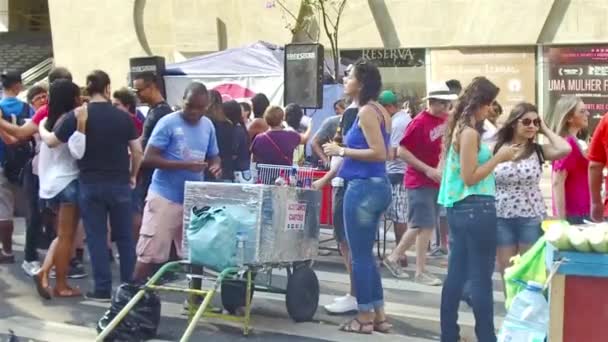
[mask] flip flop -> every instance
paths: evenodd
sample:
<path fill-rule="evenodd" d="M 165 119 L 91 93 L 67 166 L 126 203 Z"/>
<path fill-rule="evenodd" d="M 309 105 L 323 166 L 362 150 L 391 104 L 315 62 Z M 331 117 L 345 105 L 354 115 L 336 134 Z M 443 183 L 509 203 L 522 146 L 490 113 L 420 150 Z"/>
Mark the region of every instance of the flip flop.
<path fill-rule="evenodd" d="M 51 299 L 50 288 L 51 287 L 44 287 L 42 283 L 42 279 L 40 273 L 36 273 L 32 278 L 35 283 L 36 289 L 40 297 L 45 298 L 43 299 L 49 300 Z"/>
<path fill-rule="evenodd" d="M 62 298 L 81 297 L 82 295 L 81 291 L 77 288 L 70 288 L 59 291 L 56 289 L 53 290 L 53 296 L 55 297 Z"/>
<path fill-rule="evenodd" d="M 345 323 L 340 326 L 339 330 L 344 332 L 353 333 L 359 334 L 370 335 L 372 334 L 374 329 L 373 328 L 374 322 L 369 322 L 363 323 L 357 318 L 355 318 Z M 356 322 L 359 326 L 357 330 L 353 326 L 353 322 Z M 373 326 L 371 330 L 363 330 L 364 328 L 369 326 Z"/>
<path fill-rule="evenodd" d="M 374 322 L 374 331 L 386 334 L 390 332 L 393 327 L 393 325 L 389 323 L 388 322 L 387 320 L 383 320 L 383 321 Z"/>

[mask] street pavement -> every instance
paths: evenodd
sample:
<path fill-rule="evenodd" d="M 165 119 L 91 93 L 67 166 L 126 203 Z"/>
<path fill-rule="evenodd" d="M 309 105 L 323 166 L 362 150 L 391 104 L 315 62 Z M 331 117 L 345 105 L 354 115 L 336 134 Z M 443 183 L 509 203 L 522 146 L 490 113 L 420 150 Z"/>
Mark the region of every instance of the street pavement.
<path fill-rule="evenodd" d="M 16 219 L 15 248 L 18 262 L 13 265 L 0 265 L 0 341 L 8 340 L 9 330 L 13 331 L 20 342 L 27 341 L 93 341 L 96 335 L 95 325 L 109 305 L 89 301 L 83 298 L 43 300 L 38 297 L 31 279 L 25 275 L 20 266 L 23 256 L 24 220 Z M 351 317 L 327 315 L 322 306 L 349 292 L 349 281 L 339 256 L 335 251 L 332 255 L 319 257 L 313 267 L 320 282 L 321 292 L 320 305 L 313 322 L 295 323 L 288 317 L 283 295 L 256 292 L 253 299 L 252 318 L 253 334 L 244 338 L 238 325 L 222 321 L 205 319 L 200 322 L 191 340 L 233 341 L 370 341 L 372 337 L 338 332 L 338 325 Z M 439 340 L 439 312 L 441 287 L 431 287 L 417 284 L 410 280 L 396 280 L 384 268 L 382 272 L 387 312 L 394 327 L 394 332 L 388 335 L 374 334 L 373 339 L 377 341 L 392 341 L 397 340 L 418 342 Z M 187 326 L 187 320 L 183 313 L 184 296 L 162 294 L 162 321 L 156 341 L 177 341 Z M 463 329 L 463 335 L 472 341 L 474 320 L 471 310 L 463 302 L 459 321 Z M 498 327 L 504 315 L 504 300 L 498 275 L 494 274 L 496 323 Z M 428 270 L 443 279 L 446 273 L 446 259 L 430 259 Z M 285 272 L 280 270 L 274 272 L 273 280 L 275 285 L 284 286 L 286 281 Z M 413 280 L 415 260 L 412 253 L 408 252 L 410 264 L 407 272 Z M 90 287 L 90 278 L 71 282 L 86 290 Z M 118 267 L 114 264 L 115 285 L 118 285 Z M 184 287 L 187 281 L 182 278 L 178 283 Z M 332 248 L 333 241 L 325 245 Z M 388 249 L 395 245 L 389 242 Z"/>

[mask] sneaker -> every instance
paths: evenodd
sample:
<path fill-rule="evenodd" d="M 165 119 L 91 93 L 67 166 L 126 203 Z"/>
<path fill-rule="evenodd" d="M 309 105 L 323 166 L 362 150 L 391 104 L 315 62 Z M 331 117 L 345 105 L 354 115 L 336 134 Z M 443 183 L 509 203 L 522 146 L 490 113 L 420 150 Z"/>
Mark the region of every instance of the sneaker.
<path fill-rule="evenodd" d="M 354 297 L 349 294 L 351 293 L 348 293 L 344 296 L 335 298 L 334 300 L 334 304 L 335 302 L 339 302 L 351 300 L 351 298 L 353 298 Z"/>
<path fill-rule="evenodd" d="M 111 302 L 111 294 L 110 292 L 104 293 L 106 292 L 90 291 L 85 294 L 86 299 L 98 302 L 102 302 L 106 303 Z"/>
<path fill-rule="evenodd" d="M 342 297 L 336 299 L 341 299 L 340 301 L 336 300 L 331 304 L 323 306 L 328 313 L 329 314 L 337 315 L 355 313 L 359 310 L 358 309 L 357 302 L 355 297 L 348 295 L 347 298 Z"/>
<path fill-rule="evenodd" d="M 73 279 L 81 279 L 87 277 L 88 275 L 84 267 L 84 265 L 75 259 L 73 259 L 70 263 L 70 268 L 68 272 L 68 278 Z M 49 277 L 52 279 L 56 279 L 56 274 L 55 267 L 53 267 L 49 273 Z"/>
<path fill-rule="evenodd" d="M 421 284 L 429 286 L 440 286 L 442 285 L 442 281 L 440 279 L 429 273 L 422 273 L 415 276 L 415 282 Z"/>
<path fill-rule="evenodd" d="M 388 259 L 390 258 L 386 258 L 382 261 L 384 265 L 394 277 L 400 279 L 405 279 L 410 278 L 408 274 L 404 272 L 399 262 L 394 262 L 392 261 Z"/>
<path fill-rule="evenodd" d="M 73 279 L 81 279 L 87 277 L 87 273 L 84 266 L 80 261 L 76 259 L 72 259 L 70 263 L 70 268 L 68 274 L 68 278 Z"/>
<path fill-rule="evenodd" d="M 24 272 L 30 277 L 32 277 L 40 270 L 41 266 L 39 262 L 37 261 L 28 262 L 24 260 L 21 266 Z"/>
<path fill-rule="evenodd" d="M 443 257 L 448 255 L 448 252 L 444 249 L 440 247 L 435 247 L 432 251 L 428 253 L 428 256 L 431 257 Z"/>

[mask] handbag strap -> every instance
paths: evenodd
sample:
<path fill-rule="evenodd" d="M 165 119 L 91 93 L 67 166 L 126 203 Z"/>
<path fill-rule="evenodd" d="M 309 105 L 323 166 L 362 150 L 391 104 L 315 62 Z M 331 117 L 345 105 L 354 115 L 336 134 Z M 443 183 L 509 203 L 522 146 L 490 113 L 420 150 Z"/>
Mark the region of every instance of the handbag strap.
<path fill-rule="evenodd" d="M 268 133 L 263 133 L 263 137 L 264 135 L 271 143 L 274 147 L 280 154 L 283 159 L 289 164 L 293 163 L 292 162 L 285 154 L 276 143 L 270 136 Z"/>

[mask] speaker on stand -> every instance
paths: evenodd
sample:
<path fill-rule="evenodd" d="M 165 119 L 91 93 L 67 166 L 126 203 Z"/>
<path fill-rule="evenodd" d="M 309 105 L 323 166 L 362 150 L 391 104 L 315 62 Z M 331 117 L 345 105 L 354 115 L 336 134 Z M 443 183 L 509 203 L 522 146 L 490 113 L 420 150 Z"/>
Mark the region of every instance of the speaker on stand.
<path fill-rule="evenodd" d="M 296 103 L 303 108 L 323 108 L 323 85 L 324 63 L 324 47 L 320 44 L 310 44 L 289 44 L 285 46 L 284 69 L 284 104 Z"/>

